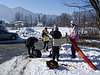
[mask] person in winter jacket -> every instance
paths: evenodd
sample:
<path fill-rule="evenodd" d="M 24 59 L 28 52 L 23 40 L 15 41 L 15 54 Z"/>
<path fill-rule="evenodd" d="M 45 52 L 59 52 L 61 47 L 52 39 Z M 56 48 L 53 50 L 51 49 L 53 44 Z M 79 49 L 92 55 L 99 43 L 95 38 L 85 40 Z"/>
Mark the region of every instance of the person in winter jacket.
<path fill-rule="evenodd" d="M 66 36 L 69 38 L 71 38 L 71 40 L 77 43 L 79 39 L 78 31 L 78 27 L 74 24 L 71 23 L 70 25 L 72 28 L 71 32 L 69 33 L 71 34 Z M 71 47 L 71 51 L 72 53 L 71 58 L 76 58 L 76 51 L 72 45 Z"/>
<path fill-rule="evenodd" d="M 29 57 L 33 57 L 33 48 L 35 48 L 34 44 L 39 41 L 38 40 L 38 39 L 34 37 L 29 37 L 25 42 L 25 46 L 27 47 L 28 51 Z"/>
<path fill-rule="evenodd" d="M 55 58 L 56 58 L 58 62 L 59 60 L 59 50 L 61 43 L 60 38 L 61 40 L 62 35 L 60 31 L 58 29 L 58 25 L 54 25 L 54 31 L 51 32 L 51 37 L 52 35 L 53 40 L 52 53 L 52 57 L 55 62 Z"/>
<path fill-rule="evenodd" d="M 42 39 L 44 42 L 44 46 L 43 47 L 44 51 L 48 51 L 48 43 L 50 39 L 49 38 L 49 33 L 47 29 L 47 27 L 45 27 L 45 28 L 42 32 Z"/>

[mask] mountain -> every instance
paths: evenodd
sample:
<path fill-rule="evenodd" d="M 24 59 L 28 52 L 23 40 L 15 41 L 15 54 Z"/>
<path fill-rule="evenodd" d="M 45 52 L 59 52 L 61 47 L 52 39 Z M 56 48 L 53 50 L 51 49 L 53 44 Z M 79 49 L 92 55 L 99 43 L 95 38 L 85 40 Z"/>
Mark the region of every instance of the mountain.
<path fill-rule="evenodd" d="M 17 7 L 11 10 L 13 10 L 13 13 L 19 12 L 24 14 L 25 15 L 30 15 L 37 16 L 39 14 L 35 13 L 34 13 L 21 7 Z"/>
<path fill-rule="evenodd" d="M 12 9 L 7 7 L 7 6 L 0 4 L 0 19 L 11 21 L 13 17 L 14 14 L 13 13 Z"/>
<path fill-rule="evenodd" d="M 8 7 L 2 4 L 0 4 L 0 20 L 3 20 L 1 19 L 8 21 L 13 21 L 15 16 L 15 13 L 19 12 L 23 14 L 25 16 L 32 15 L 30 16 L 38 17 L 36 16 L 40 15 L 42 16 L 46 14 L 38 13 L 34 13 L 26 9 L 21 7 L 11 8 Z M 56 18 L 56 15 L 45 15 L 49 18 Z"/>

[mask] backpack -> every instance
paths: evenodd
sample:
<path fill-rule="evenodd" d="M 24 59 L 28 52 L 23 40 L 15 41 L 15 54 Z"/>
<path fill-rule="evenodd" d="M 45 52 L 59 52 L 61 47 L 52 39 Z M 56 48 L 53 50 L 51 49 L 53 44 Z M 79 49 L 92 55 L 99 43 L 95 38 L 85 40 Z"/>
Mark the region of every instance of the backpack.
<path fill-rule="evenodd" d="M 33 58 L 41 58 L 42 55 L 40 50 L 35 49 L 34 51 L 33 49 L 33 55 L 32 53 Z"/>
<path fill-rule="evenodd" d="M 38 39 L 34 37 L 29 37 L 25 42 L 25 46 L 27 47 L 31 47 L 35 44 L 34 43 L 38 42 Z"/>
<path fill-rule="evenodd" d="M 51 61 L 46 61 L 47 66 L 51 69 L 58 69 L 59 66 L 57 62 L 53 60 L 49 60 Z"/>

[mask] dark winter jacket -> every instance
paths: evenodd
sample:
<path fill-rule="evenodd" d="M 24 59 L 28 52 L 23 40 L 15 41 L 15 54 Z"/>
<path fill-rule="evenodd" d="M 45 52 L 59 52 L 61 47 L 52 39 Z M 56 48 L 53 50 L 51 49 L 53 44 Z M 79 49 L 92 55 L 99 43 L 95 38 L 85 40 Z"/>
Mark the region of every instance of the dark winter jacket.
<path fill-rule="evenodd" d="M 61 40 L 60 40 L 62 36 L 60 31 L 56 30 L 51 32 L 51 36 L 53 37 L 53 46 L 60 46 L 61 44 Z"/>
<path fill-rule="evenodd" d="M 34 37 L 29 37 L 25 42 L 26 47 L 31 47 L 35 44 L 34 43 L 38 42 L 38 39 Z"/>
<path fill-rule="evenodd" d="M 53 31 L 52 30 L 51 35 L 54 39 L 60 39 L 62 36 L 60 31 Z"/>

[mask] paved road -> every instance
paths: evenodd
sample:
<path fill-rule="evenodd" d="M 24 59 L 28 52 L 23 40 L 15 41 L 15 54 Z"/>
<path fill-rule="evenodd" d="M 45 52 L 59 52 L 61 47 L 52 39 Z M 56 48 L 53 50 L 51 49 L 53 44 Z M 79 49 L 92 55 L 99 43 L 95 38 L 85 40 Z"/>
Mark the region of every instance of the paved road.
<path fill-rule="evenodd" d="M 22 54 L 24 52 L 28 50 L 26 49 L 24 44 L 0 44 L 0 64 L 8 60 L 12 59 L 12 57 L 18 56 Z"/>
<path fill-rule="evenodd" d="M 14 57 L 17 56 L 22 55 L 25 54 L 23 55 L 28 55 L 27 50 L 26 46 L 25 48 L 25 43 L 13 43 L 7 44 L 9 43 L 5 44 L 0 44 L 0 64 L 6 61 L 10 60 Z M 41 50 L 43 46 L 43 42 L 42 41 L 38 41 L 35 45 L 36 48 L 40 50 Z M 50 45 L 49 48 L 51 47 Z"/>

